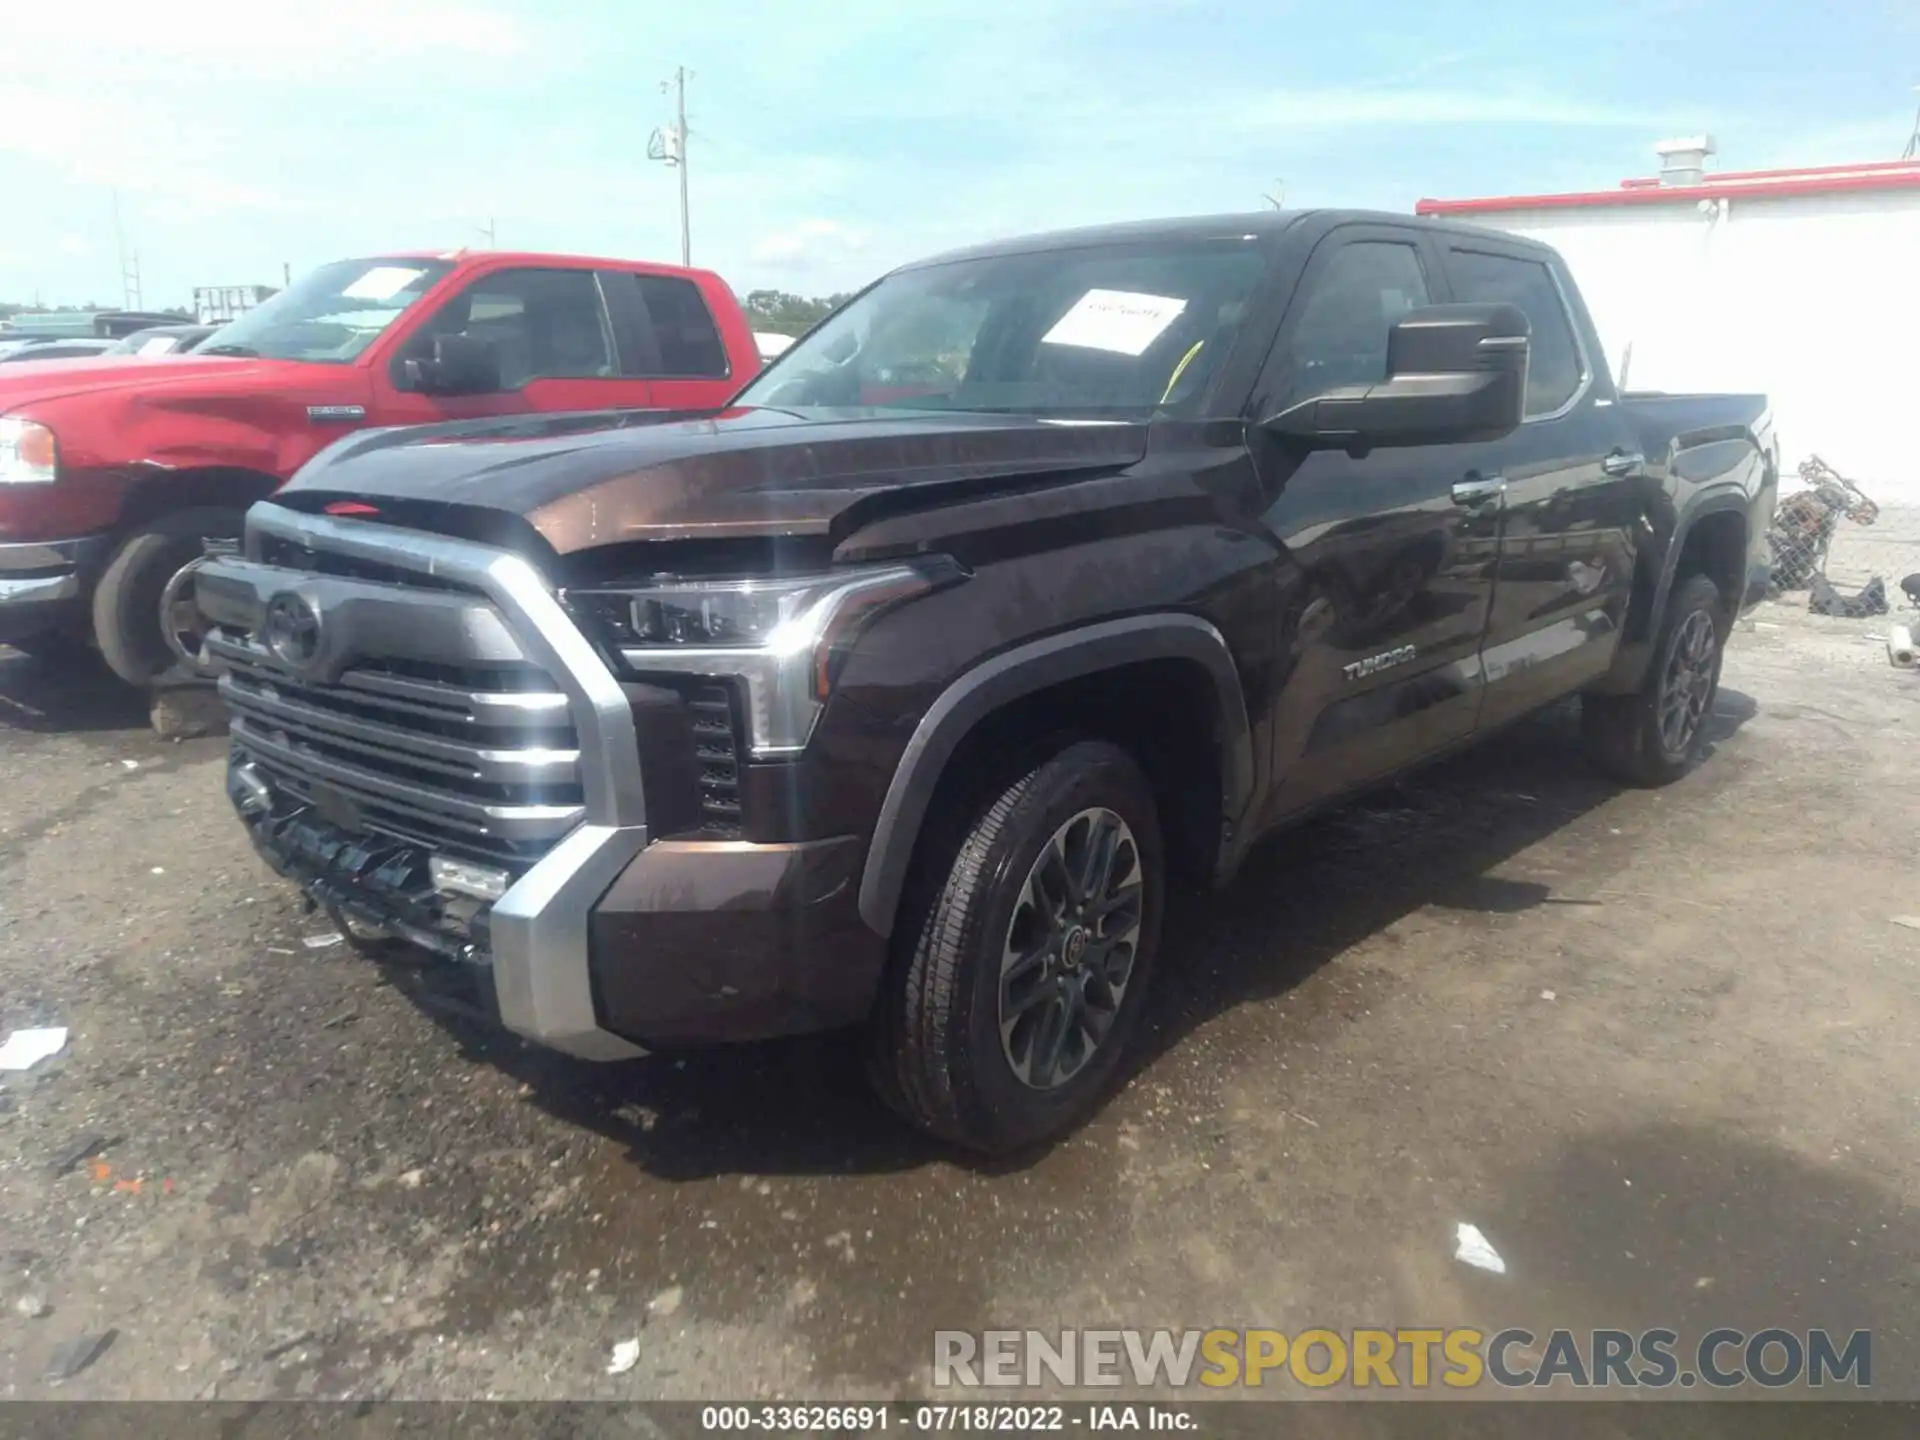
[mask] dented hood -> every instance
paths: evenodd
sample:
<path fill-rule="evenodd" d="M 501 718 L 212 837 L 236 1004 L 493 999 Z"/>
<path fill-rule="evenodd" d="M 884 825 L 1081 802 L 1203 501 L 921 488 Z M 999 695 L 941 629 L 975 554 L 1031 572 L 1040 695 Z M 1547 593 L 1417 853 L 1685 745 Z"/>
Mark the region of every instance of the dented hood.
<path fill-rule="evenodd" d="M 1137 461 L 1147 449 L 1145 423 L 1059 422 L 1026 417 L 882 409 L 797 411 L 739 408 L 694 418 L 633 412 L 528 417 L 364 432 L 338 442 L 306 465 L 277 499 L 305 509 L 339 499 L 437 504 L 509 513 L 530 523 L 561 554 L 638 540 L 839 534 L 851 523 L 860 501 L 904 488 L 965 487 L 994 479 L 1115 469 Z"/>

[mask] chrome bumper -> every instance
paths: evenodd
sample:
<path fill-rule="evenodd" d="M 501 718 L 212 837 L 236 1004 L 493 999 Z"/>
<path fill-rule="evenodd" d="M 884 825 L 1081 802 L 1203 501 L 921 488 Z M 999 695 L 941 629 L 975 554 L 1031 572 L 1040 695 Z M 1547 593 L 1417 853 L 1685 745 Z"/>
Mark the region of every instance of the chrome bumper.
<path fill-rule="evenodd" d="M 48 602 L 80 598 L 83 573 L 104 555 L 109 537 L 91 536 L 72 540 L 0 544 L 0 603 Z"/>
<path fill-rule="evenodd" d="M 107 536 L 90 536 L 72 540 L 0 544 L 0 642 L 27 637 L 65 625 L 81 608 L 87 591 L 111 544 Z"/>
<path fill-rule="evenodd" d="M 507 644 L 564 690 L 579 744 L 583 818 L 509 886 L 488 913 L 486 950 L 501 1020 L 511 1030 L 551 1048 L 598 1061 L 643 1055 L 641 1048 L 601 1027 L 595 1012 L 589 964 L 589 921 L 595 901 L 648 842 L 638 745 L 629 701 L 599 655 L 579 632 L 539 573 L 521 557 L 491 547 L 390 526 L 306 515 L 263 501 L 248 514 L 247 559 L 215 557 L 197 575 L 197 599 L 211 621 L 248 629 L 261 624 L 277 598 L 307 597 L 327 638 L 320 666 L 345 666 L 360 652 L 389 653 L 399 644 L 436 649 L 442 628 L 429 623 L 448 596 L 426 586 L 451 582 L 469 592 L 498 619 L 483 628 L 494 649 Z M 410 608 L 407 584 L 333 580 L 312 571 L 262 561 L 263 551 L 275 544 L 421 577 Z M 482 632 L 468 623 L 448 648 L 474 649 Z M 386 592 L 377 603 L 368 589 Z M 475 658 L 448 653 L 448 661 Z"/>
<path fill-rule="evenodd" d="M 77 574 L 12 579 L 0 572 L 0 605 L 49 603 L 79 599 L 80 585 Z"/>

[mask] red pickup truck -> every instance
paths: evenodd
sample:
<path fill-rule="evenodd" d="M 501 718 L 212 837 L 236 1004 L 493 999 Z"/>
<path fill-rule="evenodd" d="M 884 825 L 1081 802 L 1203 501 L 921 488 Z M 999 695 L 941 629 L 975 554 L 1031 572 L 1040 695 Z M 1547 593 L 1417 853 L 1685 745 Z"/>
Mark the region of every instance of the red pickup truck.
<path fill-rule="evenodd" d="M 121 678 L 149 690 L 189 679 L 168 632 L 195 653 L 198 618 L 191 604 L 162 606 L 173 578 L 213 538 L 238 537 L 246 508 L 284 483 L 307 459 L 350 430 L 523 413 L 645 407 L 679 410 L 719 407 L 760 368 L 753 334 L 729 287 L 715 274 L 666 266 L 553 255 L 460 252 L 342 260 L 322 267 L 217 332 L 189 356 L 19 363 L 0 370 L 0 642 L 43 654 L 91 641 Z"/>

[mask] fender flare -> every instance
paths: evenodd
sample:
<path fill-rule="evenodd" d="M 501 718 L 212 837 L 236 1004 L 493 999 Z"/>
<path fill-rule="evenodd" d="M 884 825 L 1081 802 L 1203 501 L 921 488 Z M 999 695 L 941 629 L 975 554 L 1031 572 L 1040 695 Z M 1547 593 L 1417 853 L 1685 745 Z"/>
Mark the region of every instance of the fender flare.
<path fill-rule="evenodd" d="M 1101 622 L 1062 632 L 995 655 L 962 674 L 941 693 L 915 728 L 890 783 L 868 849 L 857 903 L 864 923 L 883 936 L 891 933 L 913 854 L 937 786 L 955 750 L 979 722 L 1008 703 L 1057 684 L 1143 661 L 1177 659 L 1197 661 L 1210 676 L 1213 702 L 1225 747 L 1222 768 L 1222 814 L 1230 821 L 1238 820 L 1250 801 L 1254 785 L 1251 734 L 1238 668 L 1220 631 L 1204 619 L 1185 614 L 1161 613 Z"/>
<path fill-rule="evenodd" d="M 1645 677 L 1645 668 L 1651 661 L 1653 642 L 1659 631 L 1683 551 L 1693 527 L 1703 518 L 1728 511 L 1739 515 L 1749 530 L 1748 545 L 1752 542 L 1750 512 L 1754 499 L 1739 488 L 1722 486 L 1696 494 L 1681 511 L 1661 559 L 1661 569 L 1650 600 L 1645 636 L 1623 644 L 1603 685 L 1595 687 L 1603 693 L 1631 693 L 1638 690 Z M 1738 594 L 1731 599 L 1737 608 L 1743 600 Z"/>

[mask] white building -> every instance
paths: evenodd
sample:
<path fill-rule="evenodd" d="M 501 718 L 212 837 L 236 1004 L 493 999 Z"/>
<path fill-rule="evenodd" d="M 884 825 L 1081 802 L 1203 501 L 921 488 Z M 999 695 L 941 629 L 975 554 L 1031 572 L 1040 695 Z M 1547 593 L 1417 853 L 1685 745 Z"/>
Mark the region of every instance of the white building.
<path fill-rule="evenodd" d="M 1787 471 L 1807 454 L 1816 452 L 1883 503 L 1920 504 L 1920 443 L 1916 443 L 1920 349 L 1910 353 L 1907 342 L 1920 340 L 1920 162 L 1879 162 L 1811 169 L 1715 173 L 1704 168 L 1715 147 L 1710 136 L 1659 144 L 1662 173 L 1596 192 L 1420 201 L 1418 213 L 1454 218 L 1547 241 L 1566 257 L 1588 302 L 1615 375 L 1633 389 L 1765 391 L 1772 400 Z"/>

